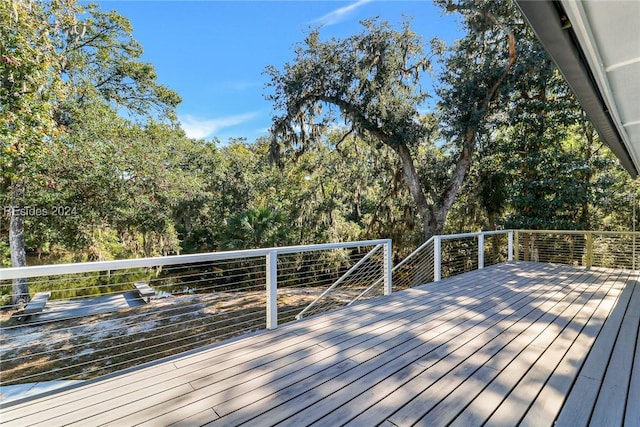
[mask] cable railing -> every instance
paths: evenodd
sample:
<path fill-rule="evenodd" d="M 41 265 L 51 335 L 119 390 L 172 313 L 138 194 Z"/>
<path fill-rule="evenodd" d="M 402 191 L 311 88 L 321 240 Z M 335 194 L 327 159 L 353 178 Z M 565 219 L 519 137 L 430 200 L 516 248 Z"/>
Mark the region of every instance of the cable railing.
<path fill-rule="evenodd" d="M 403 260 L 393 268 L 393 283 L 394 289 L 398 290 L 405 289 L 434 281 L 434 273 L 436 268 L 434 264 L 434 243 L 435 237 L 431 237 Z"/>
<path fill-rule="evenodd" d="M 602 267 L 637 270 L 640 268 L 640 232 L 586 231 L 529 230 L 528 230 L 517 230 L 514 237 L 517 250 L 515 256 L 517 260 L 557 263 L 589 267 Z"/>
<path fill-rule="evenodd" d="M 379 244 L 352 266 L 348 271 L 332 284 L 307 306 L 295 316 L 298 320 L 304 317 L 351 304 L 353 301 L 365 298 L 372 298 L 383 295 L 389 295 L 391 291 L 391 277 L 385 273 L 384 265 L 390 265 L 391 255 L 391 246 Z M 376 285 L 383 284 L 382 290 Z M 389 274 L 392 269 L 386 269 Z"/>
<path fill-rule="evenodd" d="M 513 260 L 513 230 L 499 230 L 482 232 L 446 235 L 438 235 L 430 238 L 398 264 L 393 267 L 392 274 L 393 291 L 405 289 L 433 282 L 462 273 L 507 261 Z M 380 289 L 381 281 L 377 280 L 348 304 L 353 304 Z"/>
<path fill-rule="evenodd" d="M 141 259 L 0 269 L 0 296 L 4 297 L 0 339 L 1 385 L 57 380 L 82 380 L 104 375 L 263 329 L 272 329 L 282 324 L 404 289 L 439 281 L 458 274 L 513 260 L 559 263 L 588 267 L 606 267 L 638 270 L 640 263 L 640 232 L 501 230 L 496 231 L 433 236 L 397 265 L 392 266 L 391 241 L 387 239 L 345 243 L 260 249 Z M 12 280 L 26 280 L 32 302 L 11 307 Z"/>
<path fill-rule="evenodd" d="M 434 281 L 470 271 L 483 268 L 490 265 L 513 260 L 513 230 L 499 230 L 497 231 L 489 231 L 436 236 L 434 242 L 436 256 L 435 265 Z"/>
<path fill-rule="evenodd" d="M 349 277 L 341 280 L 349 287 L 314 305 L 314 314 L 346 304 L 371 283 L 390 271 L 390 239 L 357 242 L 260 249 L 141 259 L 0 269 L 0 288 L 11 289 L 13 279 L 26 280 L 31 297 L 46 294 L 44 305 L 29 309 L 29 303 L 18 306 L 5 305 L 3 312 L 15 312 L 11 318 L 3 317 L 0 350 L 2 362 L 1 385 L 58 380 L 79 380 L 92 378 L 146 363 L 261 329 L 272 329 L 295 318 L 307 305 L 318 298 L 331 285 L 350 272 Z"/>

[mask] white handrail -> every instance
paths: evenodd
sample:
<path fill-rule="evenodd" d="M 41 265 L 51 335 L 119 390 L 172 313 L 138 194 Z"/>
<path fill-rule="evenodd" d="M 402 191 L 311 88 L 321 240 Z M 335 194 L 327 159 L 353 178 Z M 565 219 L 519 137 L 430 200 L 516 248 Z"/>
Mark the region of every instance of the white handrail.
<path fill-rule="evenodd" d="M 160 257 L 142 258 L 126 260 L 104 261 L 79 263 L 59 264 L 38 266 L 0 268 L 0 280 L 23 278 L 40 277 L 52 275 L 82 273 L 144 267 L 151 267 L 178 264 L 184 264 L 266 256 L 274 250 L 279 254 L 285 254 L 323 250 L 375 245 L 389 243 L 390 239 L 377 239 L 377 240 L 295 246 L 215 252 L 189 255 L 180 255 Z"/>
<path fill-rule="evenodd" d="M 476 237 L 480 235 L 490 235 L 505 234 L 513 230 L 504 229 L 506 230 L 499 230 L 485 231 L 465 233 L 453 234 L 441 235 L 437 236 L 444 240 L 449 240 L 454 239 L 465 238 Z"/>
<path fill-rule="evenodd" d="M 527 229 L 518 229 L 517 232 L 520 233 L 550 234 L 575 235 L 593 234 L 602 235 L 609 235 L 616 236 L 622 234 L 636 236 L 640 236 L 640 231 L 626 231 L 622 230 L 618 231 L 610 231 L 588 230 L 549 230 Z"/>

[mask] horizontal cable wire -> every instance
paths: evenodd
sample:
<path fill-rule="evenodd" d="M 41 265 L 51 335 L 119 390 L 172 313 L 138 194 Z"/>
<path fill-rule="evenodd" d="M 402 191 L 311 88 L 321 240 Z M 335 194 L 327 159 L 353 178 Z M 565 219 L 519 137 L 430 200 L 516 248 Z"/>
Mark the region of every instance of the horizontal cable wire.
<path fill-rule="evenodd" d="M 202 321 L 202 319 L 195 318 L 197 319 L 190 319 L 169 325 L 158 326 L 152 330 L 156 331 L 176 326 L 180 326 Z M 112 341 L 121 340 L 123 336 L 115 336 L 99 340 L 93 341 L 90 343 L 83 344 L 79 347 L 85 347 L 90 345 L 103 344 Z M 137 326 L 141 325 L 139 322 L 133 325 L 120 325 L 120 327 L 104 330 L 100 330 L 101 333 L 119 331 L 123 329 L 123 326 Z M 66 340 L 61 339 L 57 341 L 53 340 L 47 340 L 47 347 L 53 347 L 56 343 L 66 342 Z M 109 344 L 109 350 L 129 345 L 131 343 L 125 343 L 123 344 Z M 232 311 L 216 314 L 219 316 L 228 316 L 243 310 L 239 309 Z M 146 324 L 154 325 L 162 320 L 172 319 L 169 316 L 168 318 L 143 322 L 142 325 Z M 48 354 L 48 351 L 37 353 L 31 353 L 21 358 L 37 356 L 45 354 Z M 224 321 L 210 321 L 206 323 L 210 326 L 213 326 Z M 175 331 L 168 334 L 162 334 L 154 336 L 154 339 L 179 332 L 180 331 Z M 7 363 L 20 358 L 7 358 L 3 358 L 3 363 Z M 236 321 L 244 316 L 240 315 L 235 317 Z M 237 326 L 243 322 L 233 322 Z M 257 309 L 261 309 L 261 307 L 257 307 Z M 59 331 L 55 331 L 52 333 L 56 333 Z M 59 359 L 63 361 L 67 359 Z"/>
<path fill-rule="evenodd" d="M 162 346 L 165 346 L 189 339 L 194 335 L 188 335 L 180 338 L 161 343 L 143 347 L 115 354 L 120 357 L 130 354 L 133 354 Z M 113 355 L 106 357 L 89 359 L 89 361 L 50 370 L 47 371 L 47 374 L 53 373 L 61 371 L 69 370 L 90 364 L 95 364 L 99 362 L 109 360 Z M 131 344 L 129 343 L 125 343 L 98 350 L 97 352 L 113 351 L 113 349 L 122 348 Z M 41 373 L 37 373 L 22 377 L 21 380 L 35 379 L 43 374 Z M 53 360 L 59 362 L 63 362 L 67 360 L 72 360 L 77 356 L 70 356 Z M 153 338 L 161 338 L 167 336 L 171 336 L 181 332 L 179 330 L 168 334 L 162 334 Z M 235 325 L 242 324 L 246 324 L 252 322 L 252 320 L 241 322 L 234 322 Z M 253 314 L 249 314 L 238 316 L 237 319 L 245 318 Z M 195 336 L 206 334 L 206 333 L 195 334 Z M 124 361 L 119 364 L 128 363 Z M 211 342 L 220 341 L 217 339 Z M 172 346 L 173 350 L 176 347 Z M 215 324 L 216 322 L 211 323 Z"/>
<path fill-rule="evenodd" d="M 599 267 L 638 269 L 638 257 L 635 262 L 633 258 L 634 246 L 633 242 L 636 242 L 635 251 L 638 251 L 638 242 L 640 242 L 640 233 L 624 232 L 596 232 L 574 231 L 519 231 L 519 246 L 517 250 L 519 259 L 530 261 L 563 263 L 578 266 L 584 266 L 589 265 Z"/>
<path fill-rule="evenodd" d="M 47 304 L 84 302 L 96 297 L 104 297 L 136 291 L 133 282 L 142 281 L 167 298 L 159 298 L 153 304 L 102 313 L 94 313 L 101 318 L 91 323 L 101 325 L 98 331 L 80 323 L 85 316 L 67 316 L 62 329 L 56 327 L 60 320 L 37 320 L 37 315 L 29 322 L 4 327 L 0 342 L 3 365 L 3 384 L 56 379 L 88 378 L 132 366 L 265 327 L 266 271 L 266 256 L 249 258 L 105 271 L 92 273 L 46 276 L 28 279 L 31 292 L 50 291 L 51 297 Z M 368 248 L 328 249 L 278 257 L 279 303 L 284 307 L 279 314 L 281 321 L 293 320 L 296 312 L 372 250 Z M 382 267 L 366 263 L 362 269 L 345 281 L 345 288 L 333 295 L 336 300 L 343 301 L 364 289 L 364 284 L 373 275 L 381 275 Z M 83 341 L 78 339 L 87 328 L 97 339 Z M 80 284 L 76 289 L 64 289 L 72 282 Z M 2 285 L 11 287 L 10 280 L 3 280 Z"/>

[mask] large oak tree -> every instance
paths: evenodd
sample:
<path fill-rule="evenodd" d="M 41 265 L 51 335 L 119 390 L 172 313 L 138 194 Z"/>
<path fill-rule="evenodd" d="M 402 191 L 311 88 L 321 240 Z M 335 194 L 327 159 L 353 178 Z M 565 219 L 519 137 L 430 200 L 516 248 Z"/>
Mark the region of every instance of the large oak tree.
<path fill-rule="evenodd" d="M 445 137 L 446 153 L 451 166 L 445 182 L 438 186 L 420 179 L 430 171 L 419 171 L 429 165 L 416 163 L 418 150 L 433 130 L 429 120 L 421 120 L 420 111 L 428 95 L 422 88 L 424 73 L 430 70 L 432 56 L 442 54 L 442 43 L 436 40 L 431 43 L 431 57 L 425 55 L 420 38 L 405 22 L 398 31 L 387 23 L 374 20 L 363 21 L 363 32 L 340 40 L 321 41 L 319 30 L 313 30 L 295 50 L 295 59 L 280 71 L 274 66 L 268 67 L 273 93 L 268 96 L 278 113 L 273 122 L 274 145 L 296 146 L 302 151 L 312 148 L 324 130 L 340 118 L 347 126 L 347 132 L 354 132 L 374 144 L 383 144 L 391 148 L 400 159 L 403 180 L 413 199 L 422 221 L 425 238 L 441 232 L 448 212 L 469 170 L 477 144 L 476 138 L 516 59 L 514 35 L 496 17 L 490 7 L 480 8 L 448 4 L 447 8 L 462 14 L 469 29 L 468 34 L 447 54 L 439 94 L 445 112 L 441 135 Z"/>

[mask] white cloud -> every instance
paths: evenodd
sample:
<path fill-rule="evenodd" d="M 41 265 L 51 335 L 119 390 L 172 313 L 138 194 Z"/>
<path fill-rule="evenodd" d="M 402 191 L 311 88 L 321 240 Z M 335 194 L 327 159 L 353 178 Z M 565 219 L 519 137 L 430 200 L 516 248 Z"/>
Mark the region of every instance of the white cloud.
<path fill-rule="evenodd" d="M 230 116 L 211 119 L 203 119 L 188 115 L 184 115 L 179 117 L 183 129 L 189 138 L 200 139 L 208 137 L 218 132 L 222 129 L 242 124 L 256 117 L 258 115 L 257 111 L 248 113 Z"/>
<path fill-rule="evenodd" d="M 328 26 L 336 24 L 341 22 L 348 18 L 349 15 L 356 9 L 373 0 L 359 0 L 354 3 L 349 5 L 335 10 L 323 16 L 312 21 L 312 23 L 319 24 L 323 26 Z"/>

